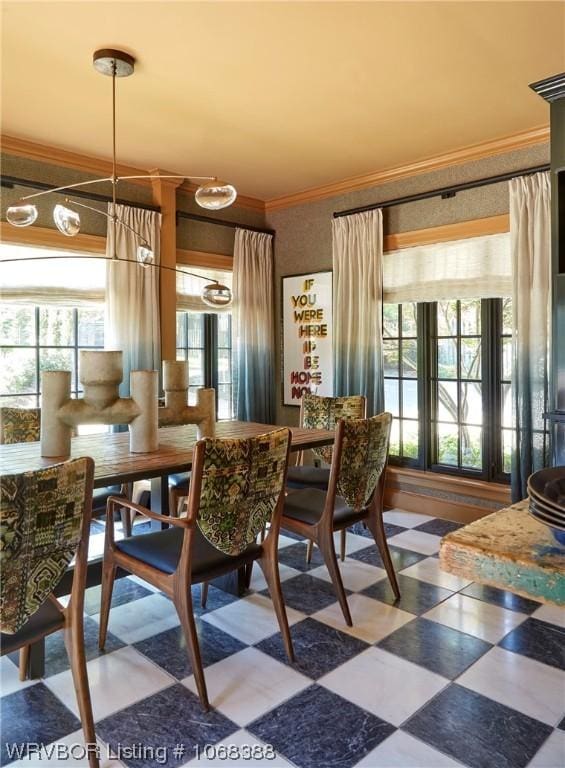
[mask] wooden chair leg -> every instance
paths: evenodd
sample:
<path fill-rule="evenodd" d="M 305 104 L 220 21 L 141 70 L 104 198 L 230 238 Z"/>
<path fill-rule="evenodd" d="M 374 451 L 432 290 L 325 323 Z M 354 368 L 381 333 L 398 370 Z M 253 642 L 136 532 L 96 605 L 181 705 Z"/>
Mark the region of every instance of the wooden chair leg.
<path fill-rule="evenodd" d="M 344 616 L 345 621 L 348 626 L 353 624 L 336 556 L 332 531 L 321 531 L 317 543 L 320 550 L 329 573 Z"/>
<path fill-rule="evenodd" d="M 179 497 L 177 489 L 173 487 L 169 491 L 169 515 L 177 517 L 178 515 L 178 507 Z"/>
<path fill-rule="evenodd" d="M 346 552 L 346 535 L 347 531 L 345 528 L 340 531 L 340 559 L 342 562 L 345 560 Z"/>
<path fill-rule="evenodd" d="M 376 514 L 375 516 L 371 515 L 367 520 L 367 526 L 373 535 L 391 585 L 395 597 L 398 601 L 401 595 L 396 575 L 390 554 L 386 537 L 382 515 Z"/>
<path fill-rule="evenodd" d="M 314 544 L 313 540 L 309 539 L 307 543 L 306 560 L 306 561 L 310 565 L 313 552 L 313 548 Z"/>
<path fill-rule="evenodd" d="M 31 646 L 27 645 L 20 648 L 19 655 L 19 680 L 23 682 L 28 678 L 29 665 L 30 655 Z"/>
<path fill-rule="evenodd" d="M 209 586 L 209 582 L 202 582 L 201 585 L 201 604 L 202 608 L 205 608 L 206 606 L 208 595 Z"/>
<path fill-rule="evenodd" d="M 133 516 L 133 511 L 130 515 L 130 510 L 125 508 L 121 508 L 120 512 L 121 516 L 122 528 L 124 537 L 128 538 L 132 536 Z"/>
<path fill-rule="evenodd" d="M 114 582 L 117 568 L 113 563 L 109 562 L 105 559 L 103 563 L 102 570 L 101 597 L 101 603 L 99 627 L 99 649 L 104 651 L 105 642 L 107 633 L 110 609 Z"/>
<path fill-rule="evenodd" d="M 294 651 L 282 592 L 279 572 L 277 552 L 273 546 L 268 549 L 264 547 L 262 557 L 257 560 L 262 571 L 268 587 L 270 596 L 274 607 L 288 660 L 292 663 L 295 661 Z"/>
<path fill-rule="evenodd" d="M 201 704 L 204 710 L 208 711 L 210 708 L 202 663 L 192 604 L 192 598 L 190 587 L 186 589 L 177 591 L 173 599 L 184 633 L 187 645 L 187 649 L 193 672 Z"/>
<path fill-rule="evenodd" d="M 82 618 L 81 621 L 73 627 L 67 626 L 64 631 L 66 649 L 69 658 L 81 722 L 83 730 L 90 768 L 99 768 L 99 761 L 96 751 L 96 738 L 88 680 L 84 642 L 84 635 L 82 629 Z"/>

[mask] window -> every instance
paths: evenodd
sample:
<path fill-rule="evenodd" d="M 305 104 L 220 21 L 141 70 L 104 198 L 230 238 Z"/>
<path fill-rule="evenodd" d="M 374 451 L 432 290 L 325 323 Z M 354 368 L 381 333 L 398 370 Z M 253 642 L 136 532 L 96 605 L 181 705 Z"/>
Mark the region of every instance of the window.
<path fill-rule="evenodd" d="M 216 399 L 217 419 L 224 420 L 233 418 L 232 387 L 232 346 L 231 315 L 227 313 L 209 313 L 185 311 L 177 311 L 177 360 L 188 360 L 189 368 L 189 403 L 196 403 L 196 390 L 200 387 L 213 387 L 216 391 Z"/>
<path fill-rule="evenodd" d="M 383 331 L 385 387 L 385 406 L 394 416 L 391 440 L 391 462 L 436 471 L 473 476 L 487 480 L 508 481 L 510 469 L 510 455 L 513 436 L 511 418 L 511 299 L 465 298 L 422 303 L 385 303 L 383 307 Z"/>

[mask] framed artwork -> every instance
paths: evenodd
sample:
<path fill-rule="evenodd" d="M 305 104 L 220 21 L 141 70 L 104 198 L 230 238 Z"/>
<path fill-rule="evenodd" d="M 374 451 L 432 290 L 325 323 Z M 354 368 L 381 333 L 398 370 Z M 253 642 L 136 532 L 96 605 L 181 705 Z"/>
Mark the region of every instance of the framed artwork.
<path fill-rule="evenodd" d="M 282 332 L 283 336 L 282 353 L 282 387 L 283 405 L 299 406 L 303 394 L 309 392 L 324 395 L 333 395 L 333 342 L 332 271 L 326 271 L 287 276 L 282 278 Z"/>

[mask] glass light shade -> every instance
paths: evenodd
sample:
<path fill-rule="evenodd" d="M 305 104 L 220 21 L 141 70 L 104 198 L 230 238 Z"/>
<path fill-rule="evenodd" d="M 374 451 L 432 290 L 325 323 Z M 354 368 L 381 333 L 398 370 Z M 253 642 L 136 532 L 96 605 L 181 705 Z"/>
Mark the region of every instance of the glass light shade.
<path fill-rule="evenodd" d="M 232 293 L 230 288 L 220 283 L 212 283 L 207 285 L 203 288 L 201 296 L 204 303 L 212 307 L 224 307 L 230 304 L 232 300 Z"/>
<path fill-rule="evenodd" d="M 226 182 L 215 179 L 200 186 L 195 193 L 195 200 L 201 207 L 211 210 L 218 210 L 229 206 L 236 200 L 237 192 L 234 186 Z"/>
<path fill-rule="evenodd" d="M 154 262 L 154 255 L 153 251 L 149 248 L 147 244 L 143 244 L 138 246 L 137 251 L 137 260 L 142 266 L 147 267 Z"/>
<path fill-rule="evenodd" d="M 80 218 L 78 213 L 58 203 L 53 210 L 53 219 L 59 231 L 66 236 L 72 237 L 77 235 L 80 230 Z"/>
<path fill-rule="evenodd" d="M 36 221 L 38 214 L 36 206 L 32 204 L 18 204 L 7 207 L 6 214 L 6 220 L 12 225 L 18 227 L 24 227 L 32 225 Z"/>

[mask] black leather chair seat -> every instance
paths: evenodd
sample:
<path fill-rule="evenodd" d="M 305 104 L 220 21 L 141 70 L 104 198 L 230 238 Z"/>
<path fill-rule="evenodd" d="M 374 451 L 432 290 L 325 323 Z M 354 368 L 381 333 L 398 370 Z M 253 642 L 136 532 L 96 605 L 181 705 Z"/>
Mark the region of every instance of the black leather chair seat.
<path fill-rule="evenodd" d="M 0 638 L 1 655 L 9 653 L 29 644 L 38 638 L 62 628 L 64 624 L 64 616 L 57 608 L 50 599 L 47 599 L 18 632 L 14 634 L 9 634 L 1 633 Z"/>
<path fill-rule="evenodd" d="M 285 500 L 283 516 L 311 525 L 318 523 L 323 512 L 326 498 L 326 492 L 313 488 L 309 488 L 289 493 Z M 350 508 L 342 497 L 337 496 L 335 501 L 334 516 L 334 524 L 340 527 L 345 527 L 365 517 L 366 511 L 357 512 Z"/>
<path fill-rule="evenodd" d="M 107 500 L 110 496 L 122 496 L 122 485 L 113 485 L 105 487 L 93 489 L 93 495 L 92 506 L 93 512 L 105 511 Z"/>
<path fill-rule="evenodd" d="M 287 477 L 287 486 L 294 488 L 306 488 L 310 487 L 317 488 L 324 491 L 328 489 L 330 473 L 330 468 L 321 468 L 313 466 L 293 466 L 288 468 Z"/>
<path fill-rule="evenodd" d="M 116 542 L 117 549 L 165 573 L 173 573 L 176 569 L 181 552 L 184 529 L 172 527 L 167 530 L 126 538 Z M 261 546 L 255 543 L 250 545 L 244 552 L 237 556 L 226 555 L 209 543 L 200 531 L 196 528 L 192 553 L 192 582 L 196 583 L 210 579 L 236 569 L 258 558 L 262 550 Z"/>
<path fill-rule="evenodd" d="M 190 482 L 191 472 L 185 472 L 181 473 L 176 473 L 169 475 L 169 487 L 179 490 L 184 490 L 188 491 L 189 484 Z"/>

